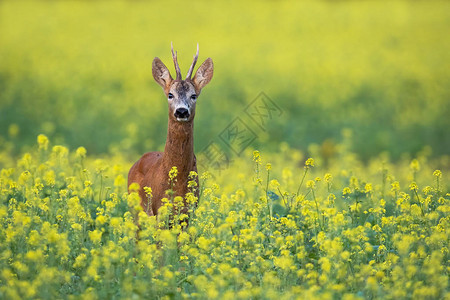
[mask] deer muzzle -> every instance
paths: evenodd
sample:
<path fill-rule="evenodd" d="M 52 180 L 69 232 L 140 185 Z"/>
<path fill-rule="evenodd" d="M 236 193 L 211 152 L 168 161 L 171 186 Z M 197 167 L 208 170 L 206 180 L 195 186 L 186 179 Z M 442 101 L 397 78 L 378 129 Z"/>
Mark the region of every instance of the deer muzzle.
<path fill-rule="evenodd" d="M 189 109 L 188 109 L 184 107 L 180 107 L 175 110 L 174 115 L 178 122 L 179 121 L 187 121 L 189 118 L 190 114 Z"/>

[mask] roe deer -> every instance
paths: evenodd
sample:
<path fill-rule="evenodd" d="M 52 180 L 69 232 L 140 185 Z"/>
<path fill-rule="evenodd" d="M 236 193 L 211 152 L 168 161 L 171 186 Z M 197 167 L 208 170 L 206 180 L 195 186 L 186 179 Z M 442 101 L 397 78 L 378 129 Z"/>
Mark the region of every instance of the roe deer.
<path fill-rule="evenodd" d="M 208 57 L 198 69 L 193 78 L 192 73 L 198 58 L 199 51 L 197 43 L 197 52 L 190 67 L 185 80 L 182 80 L 180 69 L 177 60 L 177 53 L 171 49 L 176 72 L 176 80 L 172 78 L 168 69 L 158 57 L 154 58 L 152 65 L 152 73 L 155 80 L 163 89 L 168 101 L 169 112 L 167 137 L 164 152 L 149 152 L 143 155 L 131 168 L 128 175 L 128 187 L 133 183 L 138 183 L 140 187 L 139 193 L 141 200 L 141 205 L 148 215 L 157 215 L 158 211 L 162 204 L 162 198 L 167 197 L 165 193 L 170 187 L 169 182 L 169 172 L 174 165 L 178 169 L 177 181 L 172 188 L 174 195 L 184 197 L 188 191 L 188 176 L 191 171 L 197 172 L 196 160 L 193 147 L 193 124 L 197 99 L 202 89 L 211 81 L 213 74 L 213 61 Z M 151 204 L 149 203 L 143 188 L 149 186 L 152 190 Z M 185 198 L 182 213 L 187 213 L 187 204 Z M 197 188 L 195 195 L 198 199 L 198 178 L 196 178 Z"/>

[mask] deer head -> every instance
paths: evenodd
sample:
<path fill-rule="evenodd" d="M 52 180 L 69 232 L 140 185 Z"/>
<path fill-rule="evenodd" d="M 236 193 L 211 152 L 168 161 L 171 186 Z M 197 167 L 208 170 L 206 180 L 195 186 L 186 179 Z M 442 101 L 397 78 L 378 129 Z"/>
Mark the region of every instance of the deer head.
<path fill-rule="evenodd" d="M 161 60 L 157 57 L 153 60 L 152 67 L 152 73 L 155 80 L 163 89 L 168 100 L 169 106 L 169 117 L 179 122 L 186 122 L 194 120 L 196 103 L 198 97 L 203 87 L 209 83 L 213 75 L 213 62 L 211 58 L 207 58 L 198 69 L 193 78 L 192 78 L 192 73 L 198 58 L 199 50 L 197 43 L 197 52 L 190 67 L 185 80 L 182 80 L 181 73 L 177 59 L 177 52 L 174 52 L 172 45 L 172 56 L 176 72 L 176 78 L 173 79 L 168 69 Z"/>

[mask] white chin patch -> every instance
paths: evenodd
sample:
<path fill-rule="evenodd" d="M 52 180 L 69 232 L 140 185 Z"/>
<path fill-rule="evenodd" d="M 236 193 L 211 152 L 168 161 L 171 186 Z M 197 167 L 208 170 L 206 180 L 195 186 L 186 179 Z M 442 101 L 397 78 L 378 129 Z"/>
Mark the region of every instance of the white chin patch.
<path fill-rule="evenodd" d="M 188 121 L 188 118 L 178 118 L 179 117 L 175 118 L 178 119 L 176 120 L 180 122 L 184 122 Z"/>

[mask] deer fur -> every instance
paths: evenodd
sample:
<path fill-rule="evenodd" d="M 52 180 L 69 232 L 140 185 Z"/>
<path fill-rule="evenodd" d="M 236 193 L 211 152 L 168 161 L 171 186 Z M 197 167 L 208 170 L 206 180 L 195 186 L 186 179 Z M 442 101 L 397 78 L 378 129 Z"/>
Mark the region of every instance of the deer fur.
<path fill-rule="evenodd" d="M 196 102 L 201 90 L 211 81 L 213 74 L 213 63 L 211 58 L 206 59 L 191 79 L 192 73 L 198 58 L 198 44 L 197 52 L 187 74 L 186 79 L 182 80 L 176 52 L 172 51 L 172 56 L 176 72 L 176 79 L 172 78 L 168 69 L 158 57 L 154 58 L 152 65 L 152 73 L 155 80 L 163 89 L 168 101 L 169 112 L 167 137 L 164 152 L 149 152 L 144 154 L 131 168 L 128 175 L 128 187 L 133 183 L 138 183 L 140 187 L 139 193 L 141 200 L 141 205 L 148 215 L 157 215 L 162 204 L 161 199 L 167 197 L 166 192 L 170 187 L 168 174 L 173 166 L 177 167 L 178 172 L 176 184 L 172 189 L 175 196 L 180 196 L 184 198 L 188 190 L 188 176 L 191 171 L 197 172 L 196 158 L 194 152 L 193 130 Z M 148 200 L 143 187 L 150 187 L 152 191 L 151 206 Z M 185 199 L 185 208 L 181 213 L 188 213 Z M 198 177 L 197 180 L 197 188 L 195 194 L 198 198 Z"/>

